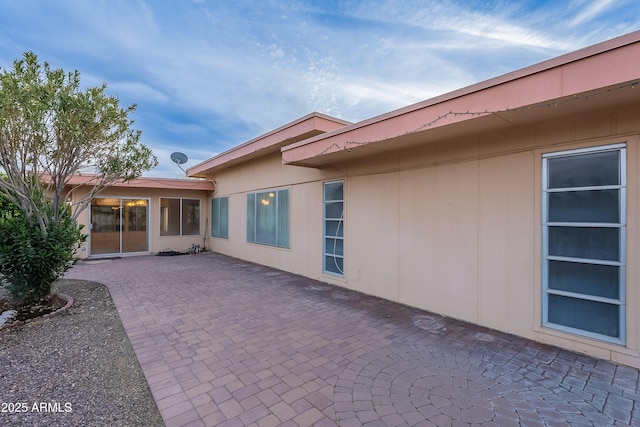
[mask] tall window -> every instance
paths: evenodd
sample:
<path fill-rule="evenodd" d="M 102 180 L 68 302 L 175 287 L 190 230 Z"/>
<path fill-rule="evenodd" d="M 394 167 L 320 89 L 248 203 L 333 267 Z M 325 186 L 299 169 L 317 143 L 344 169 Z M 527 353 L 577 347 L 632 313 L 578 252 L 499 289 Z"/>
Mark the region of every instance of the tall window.
<path fill-rule="evenodd" d="M 545 326 L 617 343 L 623 343 L 625 339 L 625 305 L 626 171 L 625 150 L 623 144 L 595 149 L 569 151 L 544 155 L 543 161 L 543 322 Z"/>
<path fill-rule="evenodd" d="M 224 238 L 228 238 L 228 197 L 220 197 L 212 199 L 211 212 L 211 234 L 213 237 Z"/>
<path fill-rule="evenodd" d="M 200 199 L 165 198 L 160 198 L 160 236 L 191 235 L 200 235 Z"/>
<path fill-rule="evenodd" d="M 324 183 L 323 200 L 323 271 L 330 274 L 344 276 L 344 181 L 337 181 Z"/>
<path fill-rule="evenodd" d="M 263 192 L 247 194 L 247 241 L 255 243 L 288 248 L 289 246 L 289 189 L 282 189 Z"/>

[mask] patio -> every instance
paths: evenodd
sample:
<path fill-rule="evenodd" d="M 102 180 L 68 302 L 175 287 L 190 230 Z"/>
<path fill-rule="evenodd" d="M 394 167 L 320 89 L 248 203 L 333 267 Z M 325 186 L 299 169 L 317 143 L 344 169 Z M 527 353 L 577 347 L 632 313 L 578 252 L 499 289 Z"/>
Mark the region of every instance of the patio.
<path fill-rule="evenodd" d="M 170 257 L 142 256 L 108 260 L 81 260 L 64 278 L 91 280 L 107 284 L 162 415 L 167 426 L 300 426 L 493 425 L 497 426 L 640 425 L 638 371 L 461 322 L 255 264 L 209 252 L 193 255 Z"/>

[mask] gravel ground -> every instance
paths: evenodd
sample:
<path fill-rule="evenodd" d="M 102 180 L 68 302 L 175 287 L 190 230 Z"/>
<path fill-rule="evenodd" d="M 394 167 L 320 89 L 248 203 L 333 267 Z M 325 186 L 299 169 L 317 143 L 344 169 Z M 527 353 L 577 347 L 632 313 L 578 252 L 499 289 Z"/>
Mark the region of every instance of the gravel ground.
<path fill-rule="evenodd" d="M 53 290 L 72 296 L 75 304 L 66 312 L 26 323 L 0 329 L 0 426 L 164 426 L 163 422 L 106 286 L 94 282 L 75 280 L 61 280 Z"/>

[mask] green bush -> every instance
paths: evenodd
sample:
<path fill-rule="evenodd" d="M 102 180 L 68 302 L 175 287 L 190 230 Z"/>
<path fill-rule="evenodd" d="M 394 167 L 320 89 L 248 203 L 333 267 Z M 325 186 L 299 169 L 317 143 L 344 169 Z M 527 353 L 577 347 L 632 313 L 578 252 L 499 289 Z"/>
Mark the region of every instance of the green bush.
<path fill-rule="evenodd" d="M 7 218 L 19 214 L 19 210 L 9 199 L 4 193 L 0 192 L 0 218 Z M 6 179 L 5 177 L 0 174 L 0 179 Z"/>
<path fill-rule="evenodd" d="M 24 213 L 10 209 L 4 209 L 0 214 L 0 279 L 14 302 L 21 305 L 36 302 L 50 294 L 53 283 L 66 271 L 72 266 L 75 260 L 73 256 L 74 252 L 87 237 L 81 232 L 81 228 L 72 217 L 70 209 L 65 207 L 62 211 L 58 222 L 49 224 L 44 232 L 35 217 L 28 217 Z"/>

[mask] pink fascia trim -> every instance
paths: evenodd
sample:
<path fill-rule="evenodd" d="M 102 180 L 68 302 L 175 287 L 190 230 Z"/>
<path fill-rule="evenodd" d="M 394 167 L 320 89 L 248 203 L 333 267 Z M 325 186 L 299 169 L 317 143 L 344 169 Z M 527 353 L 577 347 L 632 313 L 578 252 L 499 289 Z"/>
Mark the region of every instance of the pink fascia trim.
<path fill-rule="evenodd" d="M 187 176 L 202 176 L 209 170 L 260 151 L 286 144 L 288 140 L 294 141 L 302 135 L 312 132 L 315 133 L 320 132 L 324 133 L 350 125 L 352 123 L 340 119 L 319 113 L 313 112 L 296 120 L 246 142 L 207 160 L 187 169 Z"/>
<path fill-rule="evenodd" d="M 613 85 L 631 81 L 640 77 L 640 30 L 623 36 L 564 55 L 482 82 L 366 120 L 334 131 L 285 146 L 281 149 L 284 163 L 293 163 L 344 150 L 347 142 L 366 145 L 368 141 L 382 141 L 419 130 L 431 129 L 464 121 L 496 111 L 520 108 Z M 449 114 L 453 111 L 479 113 L 474 116 L 462 114 Z"/>
<path fill-rule="evenodd" d="M 191 190 L 214 191 L 215 187 L 214 183 L 206 180 L 188 179 L 177 179 L 146 177 L 140 177 L 128 182 L 116 182 L 110 186 L 115 187 L 144 188 L 155 189 L 176 189 Z M 95 175 L 91 174 L 73 175 L 68 184 L 72 186 L 91 185 L 95 184 Z"/>

